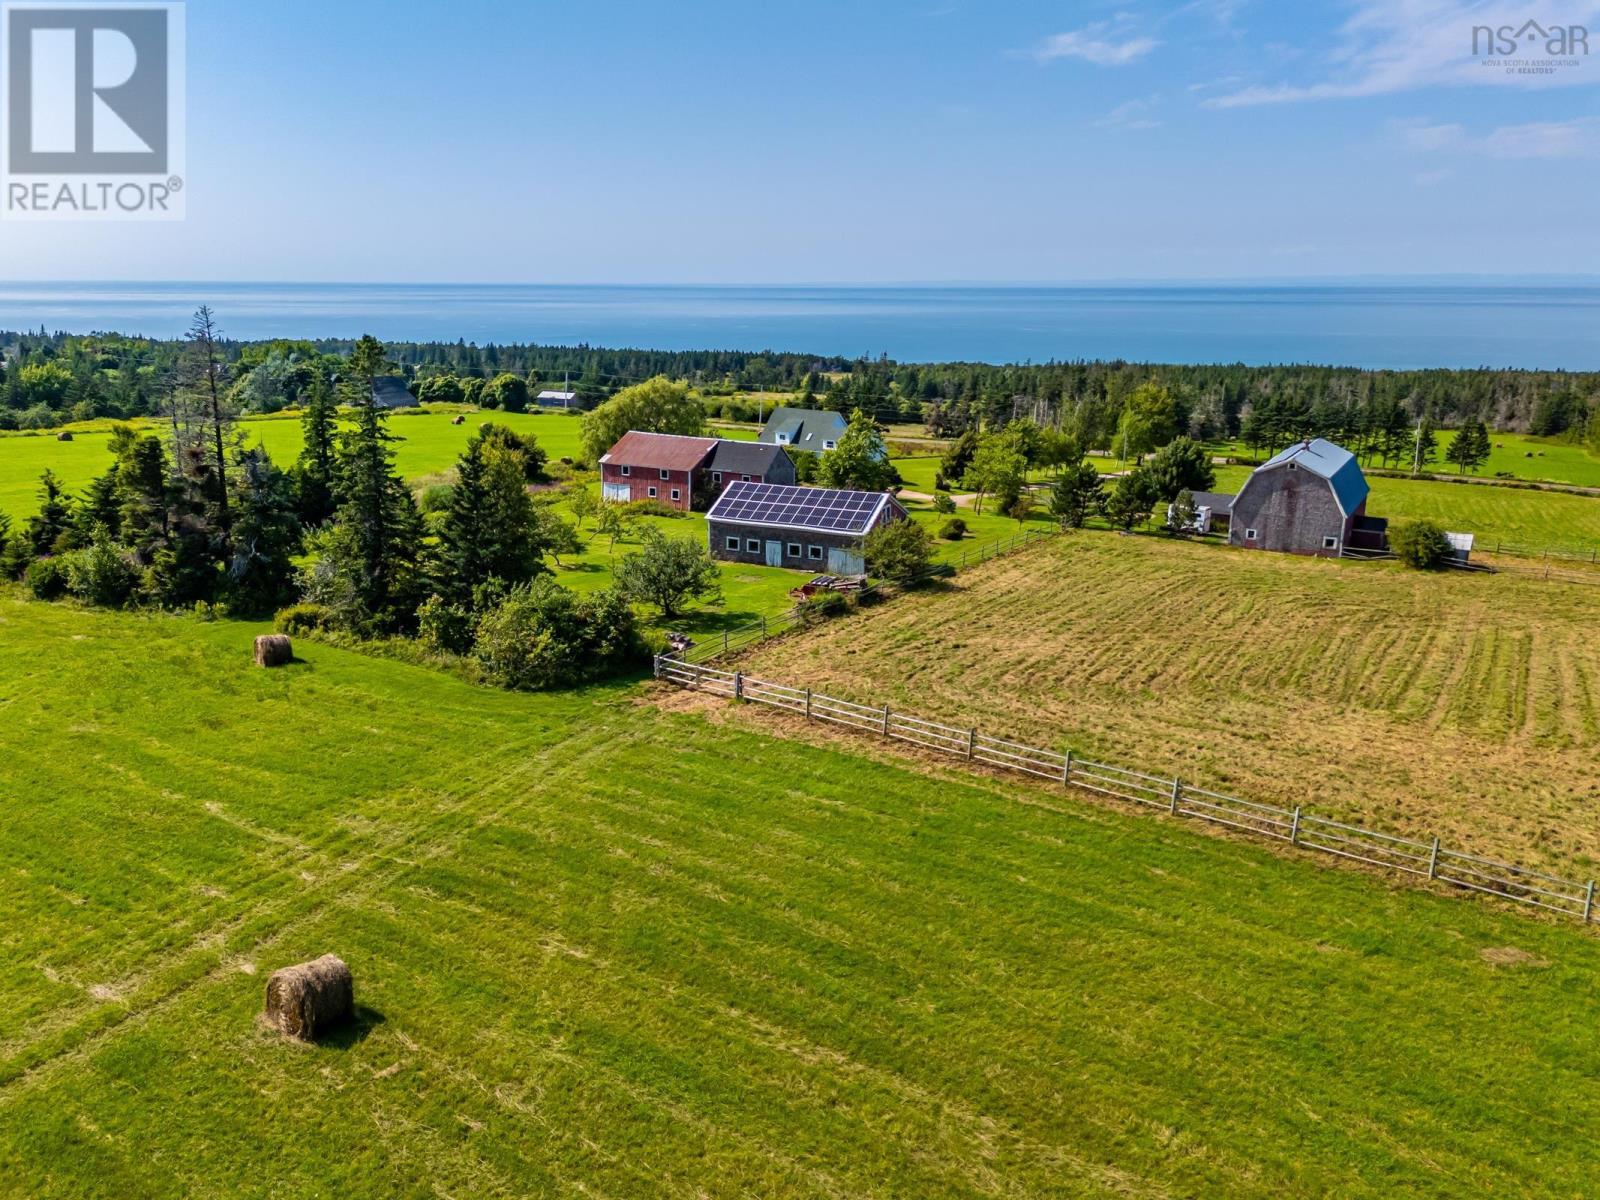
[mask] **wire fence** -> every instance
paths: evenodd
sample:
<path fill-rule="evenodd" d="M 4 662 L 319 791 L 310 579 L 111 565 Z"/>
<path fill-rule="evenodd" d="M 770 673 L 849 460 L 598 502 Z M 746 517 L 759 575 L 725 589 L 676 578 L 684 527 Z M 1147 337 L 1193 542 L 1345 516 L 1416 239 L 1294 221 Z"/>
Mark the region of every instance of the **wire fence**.
<path fill-rule="evenodd" d="M 1248 801 L 1170 778 L 1097 762 L 989 735 L 974 727 L 962 727 L 894 711 L 890 705 L 864 704 L 668 656 L 655 659 L 655 678 L 677 687 L 775 708 L 798 716 L 913 745 L 972 765 L 1015 772 L 1161 810 L 1172 816 L 1201 820 L 1292 846 L 1524 904 L 1590 923 L 1594 914 L 1595 881 L 1580 882 L 1444 847 L 1438 838 L 1424 841 L 1378 832 L 1306 812 Z"/>
<path fill-rule="evenodd" d="M 691 664 L 704 663 L 751 646 L 771 637 L 786 633 L 824 618 L 802 600 L 789 610 L 723 631 L 719 634 L 694 643 L 673 655 L 677 660 Z M 955 573 L 1058 534 L 1059 528 L 1029 530 L 974 547 L 936 564 L 917 583 Z M 904 589 L 904 585 L 882 582 L 866 586 L 854 593 L 858 604 L 871 604 Z"/>

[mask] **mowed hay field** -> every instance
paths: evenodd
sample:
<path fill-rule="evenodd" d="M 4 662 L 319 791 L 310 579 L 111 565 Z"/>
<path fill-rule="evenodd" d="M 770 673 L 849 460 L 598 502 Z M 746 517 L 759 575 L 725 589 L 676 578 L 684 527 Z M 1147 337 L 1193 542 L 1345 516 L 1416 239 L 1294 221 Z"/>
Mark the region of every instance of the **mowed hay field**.
<path fill-rule="evenodd" d="M 1064 536 L 962 575 L 938 590 L 909 597 L 754 652 L 744 667 L 753 674 L 1004 736 L 1262 801 L 1419 837 L 1438 835 L 1450 846 L 1589 878 L 1600 862 L 1600 771 L 1600 589 L 1510 575 L 1419 574 L 1388 564 L 1325 561 L 1091 532 Z"/>
<path fill-rule="evenodd" d="M 0 777 L 7 799 L 0 874 L 0 1195 L 36 1197 L 985 1196 L 1582 1195 L 1594 1182 L 1593 992 L 1600 943 L 1580 930 L 1305 863 L 1145 817 L 1066 803 L 983 779 L 947 778 L 659 710 L 626 686 L 551 697 L 487 692 L 425 669 L 304 643 L 295 665 L 269 673 L 249 665 L 250 626 L 50 607 L 0 592 Z M 268 971 L 332 950 L 354 970 L 359 1024 L 315 1048 L 282 1043 L 255 1024 Z"/>

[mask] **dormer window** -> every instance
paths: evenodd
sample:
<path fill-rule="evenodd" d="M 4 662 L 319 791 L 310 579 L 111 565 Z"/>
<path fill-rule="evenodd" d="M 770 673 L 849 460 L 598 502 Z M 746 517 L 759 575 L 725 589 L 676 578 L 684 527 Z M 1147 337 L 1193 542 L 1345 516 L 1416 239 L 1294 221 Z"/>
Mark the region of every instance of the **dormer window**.
<path fill-rule="evenodd" d="M 835 450 L 837 445 L 836 441 L 828 440 L 824 442 L 824 451 L 830 451 Z"/>

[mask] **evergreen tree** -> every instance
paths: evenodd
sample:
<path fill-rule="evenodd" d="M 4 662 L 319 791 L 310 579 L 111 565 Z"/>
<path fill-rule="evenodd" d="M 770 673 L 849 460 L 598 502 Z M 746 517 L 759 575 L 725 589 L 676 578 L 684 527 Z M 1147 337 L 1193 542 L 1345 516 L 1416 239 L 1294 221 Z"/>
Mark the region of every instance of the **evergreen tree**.
<path fill-rule="evenodd" d="M 103 528 L 108 536 L 114 539 L 120 537 L 122 496 L 119 464 L 114 464 L 107 471 L 94 479 L 86 490 L 78 508 L 75 518 L 76 533 L 75 545 L 89 545 L 96 528 Z"/>
<path fill-rule="evenodd" d="M 238 616 L 270 613 L 295 599 L 293 558 L 301 546 L 301 527 L 297 512 L 295 489 L 290 478 L 273 464 L 265 449 L 257 447 L 240 452 L 237 457 L 239 472 L 232 543 L 234 552 L 228 566 L 228 608 Z"/>
<path fill-rule="evenodd" d="M 1065 528 L 1081 528 L 1090 513 L 1100 508 L 1104 499 L 1104 492 L 1098 469 L 1081 459 L 1076 463 L 1065 467 L 1052 487 L 1050 509 Z"/>
<path fill-rule="evenodd" d="M 1480 420 L 1466 424 L 1458 431 L 1450 447 L 1448 458 L 1463 474 L 1470 470 L 1475 471 L 1488 461 L 1491 451 L 1490 439 L 1486 428 Z"/>
<path fill-rule="evenodd" d="M 357 409 L 357 427 L 343 437 L 340 458 L 340 503 L 335 520 L 347 529 L 348 543 L 356 558 L 354 620 L 377 630 L 392 631 L 410 622 L 415 607 L 421 524 L 411 493 L 394 469 L 393 437 L 386 429 L 385 414 L 374 402 L 373 382 L 388 366 L 383 346 L 372 336 L 364 334 L 352 351 L 348 363 L 349 398 Z"/>
<path fill-rule="evenodd" d="M 297 504 L 301 522 L 308 527 L 320 525 L 332 516 L 337 504 L 337 404 L 331 389 L 319 370 L 308 390 L 302 420 L 304 446 L 296 465 Z"/>
<path fill-rule="evenodd" d="M 435 591 L 446 601 L 462 608 L 469 607 L 475 590 L 493 578 L 511 586 L 526 582 L 543 569 L 540 560 L 544 547 L 536 511 L 525 486 L 522 455 L 479 436 L 471 440 L 457 464 L 457 480 L 438 532 L 438 543 L 429 566 Z"/>
<path fill-rule="evenodd" d="M 71 502 L 53 471 L 46 469 L 40 477 L 39 509 L 28 521 L 23 535 L 31 558 L 45 557 L 65 548 L 73 529 L 73 510 Z"/>

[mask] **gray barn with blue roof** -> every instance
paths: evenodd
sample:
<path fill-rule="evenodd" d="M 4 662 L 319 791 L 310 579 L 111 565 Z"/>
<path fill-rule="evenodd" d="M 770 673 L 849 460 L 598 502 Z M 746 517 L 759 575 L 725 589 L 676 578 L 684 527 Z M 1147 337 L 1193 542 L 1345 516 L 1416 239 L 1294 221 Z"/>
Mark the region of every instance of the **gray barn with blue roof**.
<path fill-rule="evenodd" d="M 1384 523 L 1365 516 L 1369 486 L 1353 453 L 1321 438 L 1295 444 L 1273 457 L 1254 471 L 1233 501 L 1230 512 L 1229 542 L 1237 546 L 1301 554 L 1338 557 L 1346 547 L 1366 548 L 1376 539 L 1381 549 Z"/>

